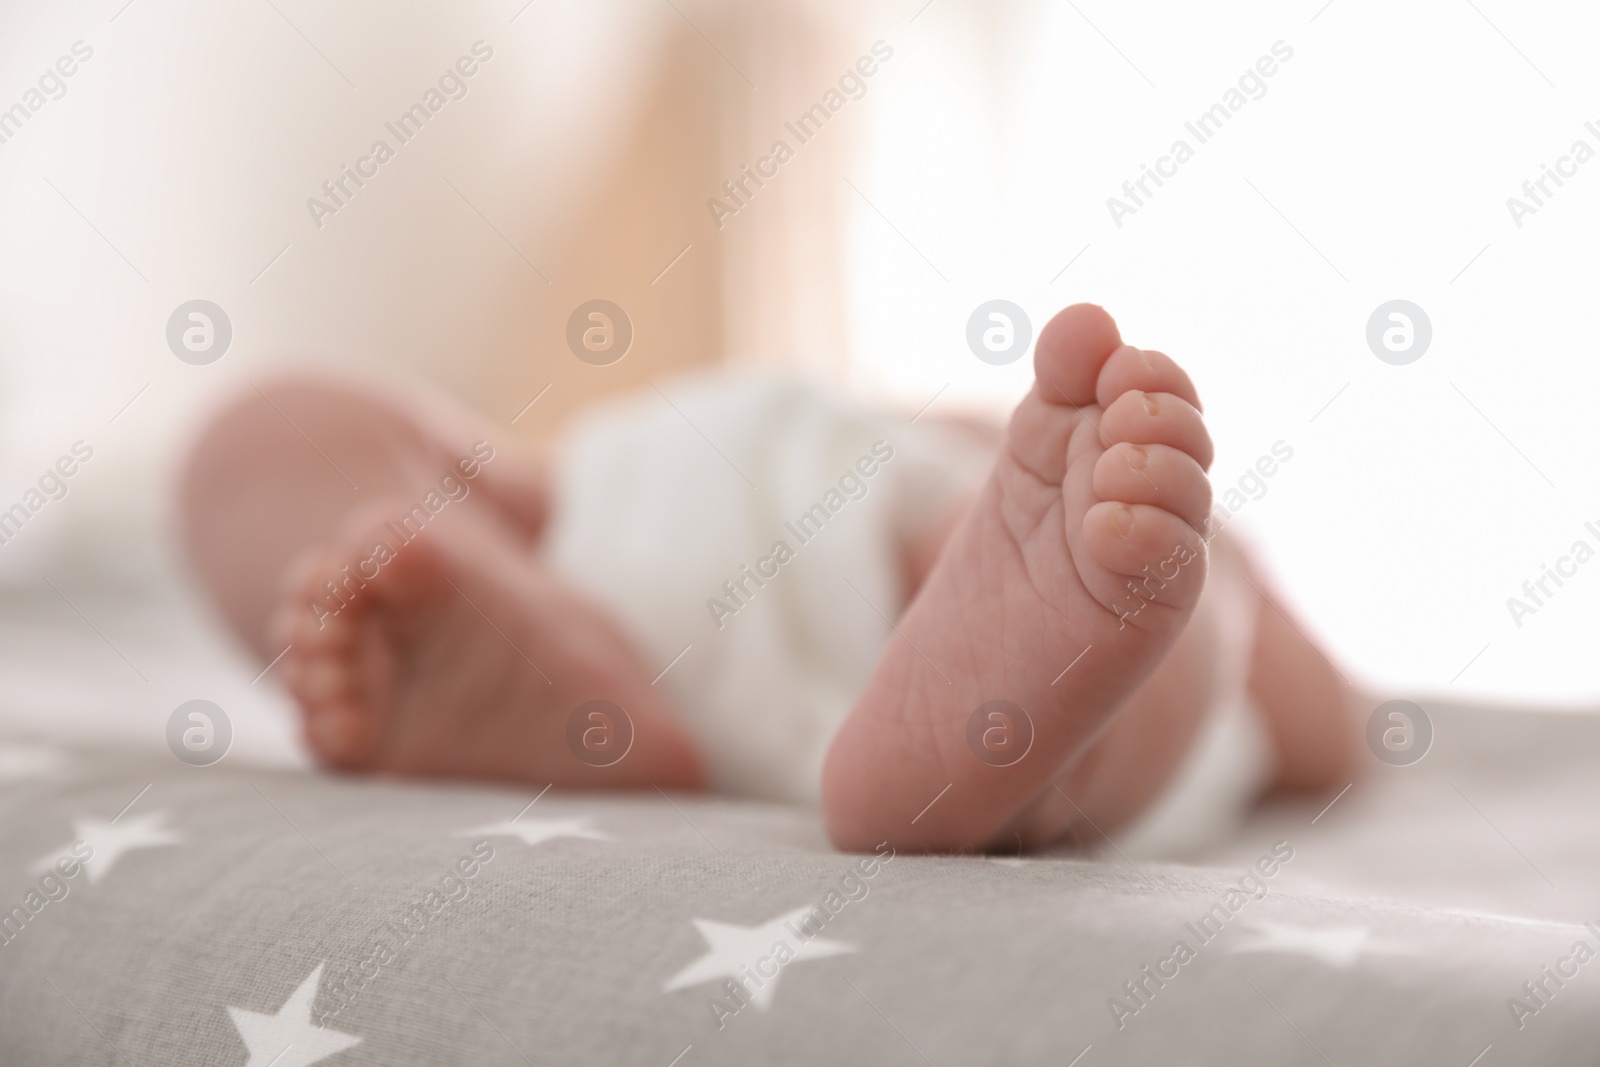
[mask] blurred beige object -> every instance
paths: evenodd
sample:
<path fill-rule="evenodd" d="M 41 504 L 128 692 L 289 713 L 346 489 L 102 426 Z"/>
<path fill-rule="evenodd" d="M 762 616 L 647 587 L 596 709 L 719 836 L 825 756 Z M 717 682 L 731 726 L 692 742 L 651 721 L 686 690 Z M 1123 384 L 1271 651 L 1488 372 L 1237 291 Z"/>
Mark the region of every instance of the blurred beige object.
<path fill-rule="evenodd" d="M 642 386 L 665 372 L 725 362 L 843 373 L 847 356 L 842 314 L 840 197 L 848 194 L 841 163 L 850 148 L 851 124 L 831 121 L 802 146 L 786 124 L 805 112 L 857 59 L 837 27 L 807 3 L 755 4 L 722 1 L 682 6 L 682 17 L 663 36 L 653 68 L 644 78 L 637 111 L 581 201 L 554 272 L 548 316 L 530 332 L 555 353 L 547 364 L 552 389 L 536 433 L 551 434 L 575 412 L 601 396 Z M 612 300 L 629 312 L 635 331 L 633 351 L 619 364 L 597 370 L 570 358 L 561 341 L 567 311 L 594 297 Z M 794 150 L 794 159 L 763 180 L 748 175 L 781 139 Z M 544 385 L 531 370 L 519 384 L 527 396 Z M 713 202 L 738 205 L 732 217 L 712 209 Z"/>
<path fill-rule="evenodd" d="M 841 164 L 860 111 L 829 122 L 760 193 L 754 209 L 718 224 L 707 204 L 872 46 L 845 33 L 834 5 L 731 2 L 509 7 L 480 3 L 399 13 L 372 0 L 331 9 L 299 4 L 180 8 L 138 4 L 113 13 L 0 7 L 0 54 L 19 71 L 46 64 L 81 40 L 93 51 L 67 89 L 0 149 L 0 348 L 0 489 L 14 496 L 35 468 L 81 437 L 97 455 L 66 503 L 0 562 L 0 572 L 99 565 L 140 576 L 159 547 L 167 474 L 202 411 L 289 363 L 373 369 L 429 379 L 520 436 L 548 441 L 586 403 L 680 369 L 727 360 L 838 369 L 845 358 L 839 279 Z M 576 306 L 597 298 L 622 305 L 636 333 L 627 358 L 606 368 L 583 364 L 566 348 L 566 323 Z M 232 345 L 216 363 L 192 367 L 167 350 L 165 329 L 175 307 L 198 298 L 216 302 L 231 320 Z M 392 124 L 469 54 L 479 58 L 464 88 L 401 143 Z M 394 155 L 336 203 L 326 192 L 382 138 Z"/>

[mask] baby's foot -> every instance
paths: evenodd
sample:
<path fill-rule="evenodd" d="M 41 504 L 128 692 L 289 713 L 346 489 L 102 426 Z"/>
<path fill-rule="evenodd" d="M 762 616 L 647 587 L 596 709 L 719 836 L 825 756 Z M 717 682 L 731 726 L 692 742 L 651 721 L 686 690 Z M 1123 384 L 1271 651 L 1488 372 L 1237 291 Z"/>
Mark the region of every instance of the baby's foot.
<path fill-rule="evenodd" d="M 698 751 L 666 707 L 621 632 L 595 607 L 533 559 L 514 534 L 480 511 L 442 516 L 409 542 L 392 520 L 408 506 L 403 497 L 353 515 L 337 544 L 308 553 L 294 565 L 273 633 L 285 645 L 284 679 L 303 711 L 306 739 L 320 760 L 337 768 L 414 775 L 473 777 L 569 786 L 699 788 L 702 776 Z M 570 732 L 575 710 L 591 701 L 605 701 L 625 712 L 625 720 L 605 705 Z"/>
<path fill-rule="evenodd" d="M 1205 472 L 1213 453 L 1189 377 L 1166 356 L 1123 345 L 1112 318 L 1096 306 L 1078 305 L 1060 313 L 1040 334 L 1035 357 L 1036 384 L 1011 417 L 1006 443 L 991 477 L 907 611 L 869 684 L 830 749 L 824 775 L 824 808 L 829 834 L 843 848 L 866 849 L 885 839 L 909 849 L 971 849 L 994 844 L 1047 788 L 1072 768 L 1173 645 L 1191 615 L 1208 568 L 1203 528 L 1212 500 Z"/>

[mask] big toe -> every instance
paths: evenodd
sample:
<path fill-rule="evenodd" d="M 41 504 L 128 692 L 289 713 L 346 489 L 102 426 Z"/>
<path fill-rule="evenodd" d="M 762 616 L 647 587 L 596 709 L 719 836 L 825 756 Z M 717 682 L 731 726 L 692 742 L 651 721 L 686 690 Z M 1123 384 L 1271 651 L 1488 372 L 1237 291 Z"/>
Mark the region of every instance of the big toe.
<path fill-rule="evenodd" d="M 1036 344 L 1034 362 L 1039 394 L 1048 403 L 1079 407 L 1095 403 L 1098 383 L 1103 366 L 1122 343 L 1116 323 L 1104 309 L 1096 305 L 1084 303 L 1071 306 L 1057 313 L 1041 331 Z"/>
<path fill-rule="evenodd" d="M 342 596 L 331 591 L 332 583 L 339 578 L 344 556 L 324 549 L 305 552 L 291 567 L 284 584 L 284 595 L 272 624 L 273 638 L 283 646 L 282 680 L 300 708 L 305 739 L 312 752 L 325 764 L 350 769 L 363 765 L 371 747 L 372 725 L 359 668 L 363 608 L 350 600 L 347 589 Z"/>

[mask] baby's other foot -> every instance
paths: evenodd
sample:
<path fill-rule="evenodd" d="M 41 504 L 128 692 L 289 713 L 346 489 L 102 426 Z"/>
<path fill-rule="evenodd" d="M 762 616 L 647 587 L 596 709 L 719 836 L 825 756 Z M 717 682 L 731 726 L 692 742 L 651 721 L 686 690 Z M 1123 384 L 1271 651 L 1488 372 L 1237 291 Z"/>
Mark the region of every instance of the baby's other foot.
<path fill-rule="evenodd" d="M 1035 355 L 1036 383 L 1011 417 L 1005 446 L 979 498 L 948 541 L 829 753 L 824 774 L 824 811 L 829 833 L 840 847 L 864 850 L 886 839 L 900 847 L 932 850 L 981 848 L 1010 837 L 1014 822 L 1083 756 L 1172 647 L 1191 616 L 1205 580 L 1208 548 L 1201 533 L 1211 507 L 1208 467 L 1213 450 L 1190 378 L 1170 358 L 1123 344 L 1113 320 L 1099 307 L 1079 304 L 1060 313 L 1041 333 Z"/>
<path fill-rule="evenodd" d="M 625 637 L 599 609 L 558 579 L 490 516 L 468 511 L 441 517 L 409 540 L 393 518 L 406 512 L 404 497 L 370 506 L 353 516 L 335 543 L 306 553 L 293 565 L 274 625 L 274 636 L 289 647 L 282 666 L 286 683 L 301 708 L 306 739 L 321 762 L 344 770 L 502 780 L 562 786 L 699 788 L 703 775 L 697 749 L 664 704 Z M 569 742 L 569 719 L 589 701 L 607 701 L 626 712 L 625 723 L 603 706 L 601 747 L 582 750 Z M 631 747 L 613 764 L 603 747 L 611 737 L 626 743 L 631 725 Z"/>

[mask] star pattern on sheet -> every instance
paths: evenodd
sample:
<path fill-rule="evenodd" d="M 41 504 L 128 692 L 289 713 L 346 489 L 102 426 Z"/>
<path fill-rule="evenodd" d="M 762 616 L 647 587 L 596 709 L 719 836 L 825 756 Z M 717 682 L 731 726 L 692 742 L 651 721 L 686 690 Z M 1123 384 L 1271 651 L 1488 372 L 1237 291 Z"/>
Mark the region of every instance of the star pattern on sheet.
<path fill-rule="evenodd" d="M 1305 927 L 1258 920 L 1240 930 L 1244 940 L 1230 947 L 1231 953 L 1281 953 L 1306 955 L 1336 968 L 1348 970 L 1367 949 L 1370 933 L 1366 927 Z"/>
<path fill-rule="evenodd" d="M 748 973 L 754 971 L 762 983 L 750 994 L 750 1003 L 764 1011 L 770 1006 L 782 969 L 769 976 L 756 966 L 760 961 L 772 961 L 779 944 L 785 945 L 792 957 L 787 964 L 858 952 L 855 945 L 808 935 L 802 923 L 815 912 L 811 906 L 802 906 L 757 926 L 749 927 L 699 919 L 691 921 L 706 943 L 708 951 L 686 966 L 664 984 L 663 992 L 669 992 L 725 978 L 755 986 Z"/>
<path fill-rule="evenodd" d="M 31 868 L 31 873 L 39 874 L 54 866 L 62 858 L 76 858 L 71 851 L 79 840 L 93 848 L 92 856 L 81 863 L 91 885 L 100 883 L 123 856 L 132 851 L 181 844 L 184 838 L 165 826 L 167 816 L 165 811 L 157 811 L 146 815 L 121 818 L 107 821 L 92 817 L 74 819 L 72 823 L 76 839 L 40 858 Z"/>
<path fill-rule="evenodd" d="M 19 743 L 0 744 L 0 784 L 54 777 L 70 762 L 61 750 L 46 745 Z"/>
<path fill-rule="evenodd" d="M 611 836 L 592 828 L 593 819 L 586 817 L 545 819 L 521 817 L 458 831 L 456 837 L 484 837 L 501 836 L 516 837 L 529 846 L 536 846 L 553 839 L 570 838 L 604 841 L 614 840 Z"/>
<path fill-rule="evenodd" d="M 307 1067 L 360 1043 L 361 1037 L 316 1025 L 312 1020 L 312 1005 L 318 991 L 324 964 L 319 964 L 274 1014 L 268 1014 L 230 1006 L 227 1010 L 249 1053 L 246 1067 Z"/>

